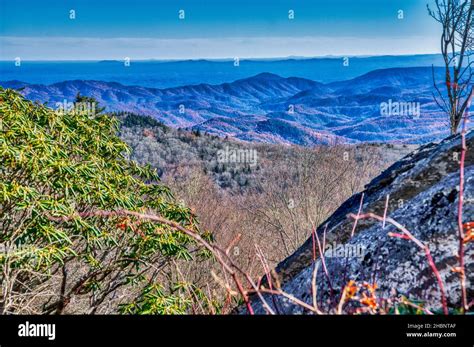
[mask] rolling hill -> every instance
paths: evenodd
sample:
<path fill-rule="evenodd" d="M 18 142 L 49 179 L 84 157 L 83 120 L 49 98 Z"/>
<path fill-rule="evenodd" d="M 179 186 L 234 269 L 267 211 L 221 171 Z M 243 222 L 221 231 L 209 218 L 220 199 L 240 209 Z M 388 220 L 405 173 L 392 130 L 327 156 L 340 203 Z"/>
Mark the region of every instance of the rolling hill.
<path fill-rule="evenodd" d="M 123 85 L 119 83 L 88 80 L 75 80 L 46 85 L 25 83 L 18 81 L 0 82 L 3 87 L 20 89 L 27 98 L 55 107 L 57 102 L 72 101 L 78 93 L 96 98 L 108 111 L 137 113 L 151 116 L 168 126 L 198 130 L 223 137 L 228 136 L 247 141 L 309 145 L 324 143 L 392 142 L 407 143 L 423 143 L 439 139 L 447 135 L 446 118 L 438 109 L 433 99 L 432 67 L 409 67 L 376 70 L 350 80 L 324 84 L 307 79 L 294 77 L 286 78 L 270 73 L 262 73 L 252 77 L 218 85 L 202 84 L 162 89 Z M 390 112 L 385 114 L 380 110 L 382 105 L 417 105 L 419 112 L 415 114 L 408 112 Z M 442 69 L 435 68 L 436 80 L 441 81 Z"/>

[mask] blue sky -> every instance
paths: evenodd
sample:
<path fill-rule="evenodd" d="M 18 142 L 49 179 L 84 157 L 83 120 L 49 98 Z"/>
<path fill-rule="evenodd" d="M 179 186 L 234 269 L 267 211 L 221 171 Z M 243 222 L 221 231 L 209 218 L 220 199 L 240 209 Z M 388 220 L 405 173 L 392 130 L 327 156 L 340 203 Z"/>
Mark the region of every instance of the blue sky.
<path fill-rule="evenodd" d="M 8 60 L 20 57 L 25 60 L 75 59 L 79 60 L 112 59 L 122 59 L 127 56 L 133 59 L 167 59 L 257 57 L 403 54 L 422 53 L 436 53 L 438 49 L 439 26 L 427 15 L 426 4 L 433 0 L 163 0 L 22 0 L 0 0 L 0 59 Z M 186 18 L 181 21 L 178 16 L 180 10 L 184 10 Z M 70 10 L 74 10 L 76 19 L 69 19 Z M 291 9 L 296 17 L 290 21 L 288 14 Z M 403 11 L 404 19 L 398 19 L 399 10 Z"/>

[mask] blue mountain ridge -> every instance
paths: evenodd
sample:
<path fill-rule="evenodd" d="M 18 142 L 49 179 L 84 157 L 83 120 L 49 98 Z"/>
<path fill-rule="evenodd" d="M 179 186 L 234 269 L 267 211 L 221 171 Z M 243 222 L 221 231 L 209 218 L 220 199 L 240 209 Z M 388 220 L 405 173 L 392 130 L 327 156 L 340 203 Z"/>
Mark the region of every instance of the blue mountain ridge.
<path fill-rule="evenodd" d="M 45 103 L 54 108 L 57 102 L 72 101 L 78 93 L 96 98 L 108 111 L 137 113 L 152 116 L 166 125 L 204 131 L 221 136 L 231 136 L 241 140 L 305 145 L 340 142 L 351 143 L 377 141 L 407 143 L 422 143 L 439 139 L 447 135 L 447 117 L 437 107 L 433 98 L 433 72 L 437 81 L 442 82 L 442 68 L 420 67 L 377 69 L 353 79 L 325 84 L 302 78 L 292 77 L 286 78 L 270 73 L 261 73 L 252 77 L 221 84 L 201 84 L 161 89 L 136 86 L 126 86 L 119 83 L 90 80 L 72 80 L 47 85 L 26 83 L 19 81 L 0 82 L 1 87 L 21 89 L 21 93 L 31 100 Z M 401 103 L 420 104 L 420 115 L 381 114 L 382 103 Z"/>

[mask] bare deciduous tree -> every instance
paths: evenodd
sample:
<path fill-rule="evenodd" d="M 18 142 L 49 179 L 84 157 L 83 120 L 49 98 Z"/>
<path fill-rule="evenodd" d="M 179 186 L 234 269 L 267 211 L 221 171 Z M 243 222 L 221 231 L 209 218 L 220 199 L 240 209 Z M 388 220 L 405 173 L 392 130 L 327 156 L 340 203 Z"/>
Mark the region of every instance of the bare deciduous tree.
<path fill-rule="evenodd" d="M 473 12 L 474 6 L 472 0 L 435 0 L 435 5 L 432 9 L 429 5 L 428 10 L 431 17 L 441 24 L 443 28 L 440 44 L 445 67 L 445 75 L 444 80 L 446 87 L 446 93 L 442 92 L 436 82 L 435 74 L 433 69 L 433 78 L 436 91 L 434 95 L 435 100 L 439 107 L 449 115 L 450 127 L 451 134 L 456 134 L 468 103 L 469 96 L 472 92 L 472 76 L 473 78 L 472 66 L 473 62 L 471 58 L 474 43 L 473 32 Z"/>

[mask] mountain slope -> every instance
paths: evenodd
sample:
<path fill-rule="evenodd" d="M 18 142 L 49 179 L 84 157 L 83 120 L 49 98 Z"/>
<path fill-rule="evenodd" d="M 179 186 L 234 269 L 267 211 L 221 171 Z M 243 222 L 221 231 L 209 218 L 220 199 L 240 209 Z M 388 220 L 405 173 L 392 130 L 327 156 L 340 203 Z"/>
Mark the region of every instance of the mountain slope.
<path fill-rule="evenodd" d="M 94 97 L 110 111 L 138 113 L 152 116 L 167 125 L 175 127 L 187 127 L 223 136 L 229 135 L 242 140 L 276 143 L 280 142 L 307 145 L 337 141 L 348 142 L 382 141 L 420 143 L 441 138 L 446 135 L 445 116 L 440 113 L 433 100 L 432 68 L 396 68 L 373 71 L 350 80 L 325 84 L 301 78 L 285 78 L 269 73 L 264 73 L 248 78 L 218 85 L 202 84 L 163 89 L 127 86 L 112 82 L 74 80 L 48 85 L 38 85 L 12 81 L 0 83 L 3 87 L 24 88 L 22 92 L 27 98 L 54 106 L 57 102 L 73 101 L 77 93 Z M 418 115 L 397 113 L 381 114 L 381 104 L 415 104 L 419 110 Z M 441 80 L 442 69 L 435 69 L 435 75 Z"/>

